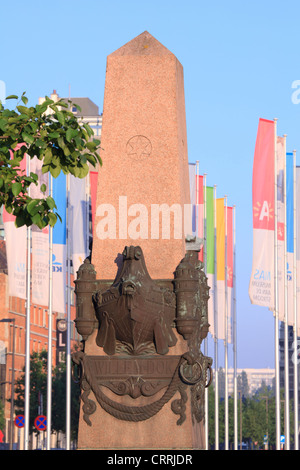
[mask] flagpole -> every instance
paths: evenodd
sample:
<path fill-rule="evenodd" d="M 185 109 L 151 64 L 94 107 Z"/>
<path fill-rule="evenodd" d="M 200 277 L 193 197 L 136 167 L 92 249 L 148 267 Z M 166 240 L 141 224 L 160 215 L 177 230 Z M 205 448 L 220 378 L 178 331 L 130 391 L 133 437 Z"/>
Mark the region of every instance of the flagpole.
<path fill-rule="evenodd" d="M 27 450 L 29 449 L 29 434 L 30 406 L 30 323 L 30 309 L 31 301 L 30 297 L 31 291 L 30 292 L 31 266 L 31 228 L 29 225 L 27 228 L 27 268 L 26 287 L 27 291 L 26 300 L 26 324 L 25 347 L 25 385 L 24 408 L 24 449 Z M 27 154 L 27 176 L 30 175 L 30 158 Z M 30 196 L 30 187 L 28 190 L 28 196 Z"/>
<path fill-rule="evenodd" d="M 278 268 L 278 256 L 277 223 L 278 213 L 276 200 L 277 188 L 277 117 L 274 120 L 274 183 L 275 186 L 274 189 L 274 225 L 275 223 L 274 230 L 274 289 L 275 293 L 274 304 L 275 337 L 275 387 L 276 417 L 276 449 L 280 451 L 280 390 L 279 375 L 280 371 L 279 366 L 279 330 L 278 307 L 278 276 L 277 272 Z"/>
<path fill-rule="evenodd" d="M 236 240 L 235 225 L 235 204 L 233 207 L 233 336 L 234 334 L 233 341 L 234 363 L 234 446 L 236 451 L 238 448 L 238 420 L 237 397 L 237 329 L 236 306 L 236 245 L 235 238 Z"/>
<path fill-rule="evenodd" d="M 68 173 L 67 178 L 67 228 L 66 232 L 67 236 L 67 334 L 66 357 L 66 450 L 70 450 L 70 424 L 71 390 L 71 370 L 70 337 L 70 331 L 71 327 L 70 316 L 70 257 L 70 176 Z"/>
<path fill-rule="evenodd" d="M 88 257 L 90 253 L 89 250 L 89 204 L 90 196 L 89 198 L 90 192 L 90 174 L 89 172 L 85 179 L 86 199 L 86 256 Z M 74 271 L 74 279 L 76 273 Z"/>
<path fill-rule="evenodd" d="M 285 177 L 284 192 L 284 215 L 285 213 L 284 222 L 284 288 L 284 367 L 285 399 L 284 403 L 285 411 L 285 449 L 289 450 L 290 446 L 289 431 L 289 362 L 288 339 L 288 297 L 287 274 L 287 196 L 286 187 L 287 183 L 286 168 L 286 135 L 284 135 L 284 173 Z"/>
<path fill-rule="evenodd" d="M 297 236 L 296 223 L 297 219 L 297 215 L 296 213 L 297 209 L 296 205 L 297 203 L 296 192 L 296 149 L 293 152 L 293 282 L 294 286 L 293 291 L 294 319 L 294 386 L 294 449 L 299 451 L 298 426 L 299 426 L 298 419 L 298 372 L 297 349 L 297 327 L 298 329 L 297 320 L 297 251 L 297 242 L 296 244 Z"/>
<path fill-rule="evenodd" d="M 229 441 L 228 418 L 228 330 L 227 332 L 228 326 L 228 317 L 227 319 L 228 311 L 228 292 L 227 279 L 228 275 L 227 260 L 227 196 L 225 196 L 225 255 L 225 337 L 224 341 L 225 357 L 225 450 L 228 450 L 229 446 Z"/>
<path fill-rule="evenodd" d="M 196 199 L 195 203 L 196 211 L 196 237 L 198 237 L 198 233 L 199 215 L 199 209 L 198 205 L 199 201 L 199 177 L 198 179 L 199 173 L 199 161 L 196 161 Z"/>
<path fill-rule="evenodd" d="M 50 234 L 49 247 L 49 299 L 48 322 L 48 351 L 47 374 L 47 450 L 51 450 L 51 431 L 52 415 L 51 417 L 52 409 L 52 313 L 53 307 L 52 303 L 53 299 L 53 288 L 52 290 L 53 282 L 53 228 L 51 225 L 49 229 Z M 50 197 L 53 197 L 53 178 L 50 174 Z"/>
<path fill-rule="evenodd" d="M 207 264 L 206 239 L 207 235 L 206 218 L 206 174 L 205 172 L 203 176 L 204 182 L 204 210 L 203 225 L 204 223 L 203 232 L 203 255 L 204 269 L 205 275 L 207 272 Z M 208 450 L 208 431 L 209 433 L 208 426 L 208 388 L 205 388 L 205 449 Z M 208 340 L 207 336 L 204 340 L 204 352 L 205 356 L 208 356 Z"/>
<path fill-rule="evenodd" d="M 214 246 L 215 253 L 214 260 L 214 344 L 215 366 L 215 450 L 219 450 L 219 401 L 218 378 L 218 336 L 217 331 L 218 327 L 217 322 L 217 259 L 216 236 L 216 185 L 214 185 L 214 237 L 215 241 Z"/>

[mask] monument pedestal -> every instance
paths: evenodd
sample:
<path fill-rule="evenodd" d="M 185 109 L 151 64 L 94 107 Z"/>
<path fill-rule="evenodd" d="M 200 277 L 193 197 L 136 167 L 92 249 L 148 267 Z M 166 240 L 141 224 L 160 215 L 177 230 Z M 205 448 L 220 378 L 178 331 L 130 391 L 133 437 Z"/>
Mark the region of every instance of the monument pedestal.
<path fill-rule="evenodd" d="M 171 401 L 165 404 L 159 413 L 144 421 L 136 422 L 122 421 L 110 415 L 98 404 L 94 413 L 90 416 L 91 426 L 88 425 L 83 418 L 84 413 L 81 405 L 80 415 L 78 441 L 78 450 L 93 450 L 97 449 L 106 450 L 114 449 L 119 450 L 141 449 L 145 450 L 184 449 L 205 449 L 205 440 L 203 423 L 193 423 L 192 417 L 190 396 L 186 403 L 186 418 L 182 425 L 176 425 L 179 416 L 173 413 L 171 409 Z M 126 396 L 126 399 L 120 399 L 118 401 L 129 406 L 143 406 L 149 402 L 149 398 L 141 397 L 134 399 Z M 186 348 L 185 341 L 181 340 L 176 346 L 176 351 L 172 350 L 172 354 L 182 354 Z M 109 397 L 114 400 L 118 399 L 116 395 L 108 390 L 106 392 Z M 88 348 L 90 354 L 98 354 L 97 348 Z M 92 391 L 88 397 L 96 403 L 97 401 Z M 178 391 L 173 398 L 180 400 L 180 394 Z M 95 333 L 90 342 L 95 344 Z"/>

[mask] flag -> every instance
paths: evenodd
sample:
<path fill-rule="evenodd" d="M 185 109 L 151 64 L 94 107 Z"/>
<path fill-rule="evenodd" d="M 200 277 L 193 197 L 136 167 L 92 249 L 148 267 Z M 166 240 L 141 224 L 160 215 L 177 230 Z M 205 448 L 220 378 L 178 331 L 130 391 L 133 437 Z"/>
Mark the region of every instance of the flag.
<path fill-rule="evenodd" d="M 215 215 L 214 206 L 214 191 L 212 187 L 206 187 L 206 273 L 208 285 L 210 288 L 209 292 L 208 309 L 208 321 L 210 325 L 210 332 L 213 336 L 215 335 L 214 320 L 214 312 L 215 290 L 215 281 L 214 277 L 215 273 L 215 232 L 214 213 Z"/>
<path fill-rule="evenodd" d="M 294 290 L 293 286 L 294 270 L 294 198 L 294 162 L 293 153 L 287 153 L 286 156 L 286 224 L 287 242 L 286 246 L 287 250 L 287 300 L 288 312 L 287 321 L 289 325 L 294 325 L 294 303 L 293 294 Z"/>
<path fill-rule="evenodd" d="M 297 267 L 296 271 L 297 281 L 297 336 L 300 337 L 300 167 L 296 167 L 296 218 L 295 216 L 296 222 L 296 261 Z"/>
<path fill-rule="evenodd" d="M 53 229 L 53 255 L 52 259 L 53 265 L 53 311 L 65 313 L 66 307 L 66 209 L 67 205 L 66 184 L 66 176 L 61 172 L 57 178 L 53 178 L 53 197 L 56 203 L 57 211 L 61 218 L 62 222 L 58 219 Z"/>
<path fill-rule="evenodd" d="M 9 214 L 3 207 L 3 221 L 5 234 L 8 275 L 9 296 L 13 296 L 25 299 L 27 298 L 26 287 L 26 273 L 27 259 L 26 255 L 27 251 L 27 228 L 24 226 L 17 228 L 15 225 L 15 216 Z"/>
<path fill-rule="evenodd" d="M 196 200 L 198 217 L 197 224 L 197 237 L 198 237 L 203 240 L 204 238 L 204 195 L 203 190 L 204 192 L 203 183 L 203 176 L 201 175 L 196 175 Z M 203 244 L 199 253 L 199 260 L 204 261 L 203 252 L 204 254 Z"/>
<path fill-rule="evenodd" d="M 77 178 L 70 174 L 70 194 L 69 198 L 70 228 L 71 247 L 73 268 L 74 276 L 75 276 L 80 266 L 88 255 L 86 242 L 88 234 L 87 233 L 87 211 L 86 188 L 86 183 L 85 179 Z"/>
<path fill-rule="evenodd" d="M 277 136 L 277 141 L 277 262 L 278 270 L 277 268 L 278 291 L 278 306 L 279 320 L 284 321 L 284 312 L 285 308 L 284 303 L 284 276 L 285 268 L 284 270 L 285 254 L 285 207 L 286 203 L 284 195 L 285 189 L 285 163 L 286 159 L 285 142 L 285 138 Z"/>
<path fill-rule="evenodd" d="M 204 208 L 203 185 L 203 176 L 197 174 L 196 167 L 195 163 L 190 163 L 189 166 L 190 197 L 191 204 L 192 232 L 193 236 L 196 236 L 203 240 L 204 236 Z M 199 258 L 203 263 L 203 244 L 199 254 Z"/>
<path fill-rule="evenodd" d="M 260 118 L 259 122 L 254 155 L 252 190 L 253 218 L 253 250 L 252 269 L 249 287 L 249 296 L 252 304 L 268 307 L 273 310 L 274 306 L 274 235 L 275 231 L 274 214 L 275 191 L 274 184 L 275 156 L 275 122 Z"/>
<path fill-rule="evenodd" d="M 233 338 L 233 284 L 234 270 L 233 247 L 233 207 L 227 207 L 227 239 L 226 243 L 227 259 L 227 315 L 228 337 L 228 342 L 232 344 Z"/>
<path fill-rule="evenodd" d="M 47 306 L 49 305 L 49 228 L 48 226 L 43 229 L 39 229 L 36 225 L 32 225 L 31 229 L 32 241 L 32 303 Z M 38 159 L 36 156 L 31 161 L 30 167 L 31 171 L 38 175 L 38 185 L 31 184 L 30 189 L 30 196 L 34 199 L 38 199 L 42 198 L 46 195 L 48 195 L 49 185 L 49 178 L 48 174 L 42 174 L 42 167 L 43 161 Z M 46 184 L 46 192 L 42 193 L 40 188 L 42 184 Z"/>
<path fill-rule="evenodd" d="M 216 242 L 217 264 L 217 322 L 218 320 L 217 335 L 218 339 L 225 339 L 225 271 L 225 215 L 224 198 L 218 198 L 216 202 Z"/>
<path fill-rule="evenodd" d="M 26 282 L 27 252 L 27 228 L 24 226 L 17 228 L 15 225 L 15 217 L 7 212 L 3 206 L 3 221 L 5 234 L 8 275 L 8 280 L 9 296 L 13 296 L 25 299 L 27 298 Z M 26 172 L 27 155 L 25 154 L 23 159 L 20 163 L 20 172 Z M 17 144 L 16 151 L 22 146 L 27 144 Z M 13 153 L 10 149 L 11 158 L 13 158 Z"/>

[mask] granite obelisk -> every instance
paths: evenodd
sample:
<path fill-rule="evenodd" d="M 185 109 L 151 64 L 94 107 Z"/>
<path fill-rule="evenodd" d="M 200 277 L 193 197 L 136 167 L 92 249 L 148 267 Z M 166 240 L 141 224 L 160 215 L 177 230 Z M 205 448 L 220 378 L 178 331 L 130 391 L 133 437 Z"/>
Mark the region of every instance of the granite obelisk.
<path fill-rule="evenodd" d="M 101 142 L 101 156 L 103 165 L 99 172 L 92 256 L 91 261 L 99 279 L 113 281 L 122 265 L 122 254 L 125 246 L 130 247 L 130 252 L 136 244 L 142 249 L 149 274 L 153 280 L 164 280 L 171 285 L 176 268 L 185 255 L 186 249 L 185 206 L 190 204 L 183 68 L 177 58 L 148 32 L 144 32 L 107 57 L 107 61 Z M 190 400 L 187 398 L 185 419 L 181 426 L 176 425 L 178 417 L 171 411 L 170 403 L 149 419 L 140 422 L 124 421 L 112 416 L 97 404 L 90 417 L 91 424 L 83 420 L 82 404 L 79 424 L 78 449 L 203 449 L 203 424 L 193 422 Z M 125 406 L 143 406 L 149 402 L 149 397 L 116 396 L 112 391 L 105 389 L 106 396 Z M 92 358 L 106 355 L 103 349 L 97 345 L 97 331 L 96 327 L 85 342 L 85 354 Z M 180 358 L 188 349 L 187 342 L 173 327 L 177 343 L 163 358 L 173 354 Z M 118 355 L 107 358 L 112 366 L 120 363 L 129 357 Z M 142 377 L 136 372 L 133 378 L 136 384 Z M 92 392 L 88 389 L 91 399 L 96 403 Z M 154 360 L 160 360 L 160 355 L 155 355 Z M 139 356 L 137 364 L 143 363 Z M 174 396 L 180 398 L 179 391 Z"/>
<path fill-rule="evenodd" d="M 92 260 L 100 277 L 114 278 L 116 271 L 116 253 L 122 253 L 124 246 L 138 237 L 144 253 L 150 275 L 154 278 L 169 278 L 185 252 L 184 227 L 184 204 L 190 204 L 188 172 L 187 140 L 183 72 L 183 67 L 174 55 L 146 31 L 108 56 L 107 62 L 101 142 L 103 166 L 99 174 Z M 159 257 L 154 254 L 159 247 Z"/>

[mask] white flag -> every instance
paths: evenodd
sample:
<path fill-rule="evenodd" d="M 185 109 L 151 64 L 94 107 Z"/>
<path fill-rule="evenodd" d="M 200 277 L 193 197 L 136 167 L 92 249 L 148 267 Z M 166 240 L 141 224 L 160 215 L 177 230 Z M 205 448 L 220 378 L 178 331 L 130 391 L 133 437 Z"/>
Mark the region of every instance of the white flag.
<path fill-rule="evenodd" d="M 42 230 L 33 224 L 32 229 L 32 303 L 47 306 L 49 305 L 49 229 L 47 226 Z M 48 192 L 48 175 L 42 173 L 42 166 L 43 162 L 34 157 L 31 161 L 31 171 L 38 175 L 38 185 L 31 184 L 30 189 L 30 196 L 34 199 L 43 198 Z M 41 191 L 41 184 L 45 184 L 47 189 L 44 195 Z"/>
<path fill-rule="evenodd" d="M 70 213 L 70 229 L 72 253 L 73 271 L 75 276 L 80 266 L 88 255 L 87 248 L 87 216 L 86 183 L 85 179 L 75 178 L 72 174 L 70 177 L 70 195 L 69 199 L 70 203 L 69 207 Z"/>

